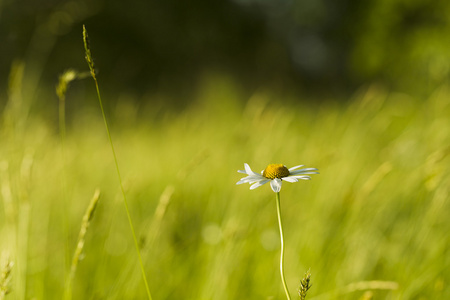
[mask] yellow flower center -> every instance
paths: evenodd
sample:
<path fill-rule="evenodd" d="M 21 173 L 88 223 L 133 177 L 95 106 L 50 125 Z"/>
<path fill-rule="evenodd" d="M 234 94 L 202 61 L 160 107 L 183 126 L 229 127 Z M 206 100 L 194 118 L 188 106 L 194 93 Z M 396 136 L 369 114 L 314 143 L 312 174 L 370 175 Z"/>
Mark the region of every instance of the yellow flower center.
<path fill-rule="evenodd" d="M 285 166 L 282 164 L 269 164 L 263 172 L 263 175 L 265 178 L 272 179 L 285 177 L 290 175 L 290 173 L 286 166 Z"/>

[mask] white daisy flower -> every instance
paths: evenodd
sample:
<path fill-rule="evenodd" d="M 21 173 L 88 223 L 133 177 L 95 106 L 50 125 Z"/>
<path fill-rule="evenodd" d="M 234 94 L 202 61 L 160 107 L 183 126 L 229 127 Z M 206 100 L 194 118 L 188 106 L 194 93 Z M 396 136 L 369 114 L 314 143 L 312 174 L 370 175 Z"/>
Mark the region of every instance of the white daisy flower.
<path fill-rule="evenodd" d="M 277 193 L 281 190 L 282 181 L 292 182 L 291 183 L 300 181 L 299 179 L 305 180 L 309 180 L 312 178 L 305 174 L 318 174 L 318 169 L 314 168 L 310 168 L 298 169 L 305 165 L 299 165 L 288 169 L 287 167 L 282 164 L 269 164 L 265 170 L 261 171 L 261 174 L 252 171 L 249 165 L 245 162 L 245 170 L 238 170 L 239 173 L 247 174 L 248 176 L 241 179 L 235 184 L 240 184 L 247 183 L 251 184 L 250 188 L 251 190 L 261 186 L 269 182 L 273 191 Z"/>

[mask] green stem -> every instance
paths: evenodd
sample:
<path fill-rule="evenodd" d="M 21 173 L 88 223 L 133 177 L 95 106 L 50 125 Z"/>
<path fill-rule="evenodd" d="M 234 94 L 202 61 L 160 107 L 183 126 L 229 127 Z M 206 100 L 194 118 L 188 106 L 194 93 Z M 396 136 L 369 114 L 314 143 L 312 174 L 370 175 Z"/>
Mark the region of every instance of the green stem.
<path fill-rule="evenodd" d="M 281 219 L 280 195 L 280 194 L 281 193 L 277 192 L 276 195 L 277 212 L 280 234 L 281 245 L 280 266 L 280 272 L 283 285 L 286 294 L 287 300 L 291 300 L 288 289 L 285 279 L 284 274 L 284 241 L 282 224 Z"/>
<path fill-rule="evenodd" d="M 116 155 L 111 136 L 107 122 L 102 103 L 99 90 L 98 84 L 96 78 L 94 77 L 95 84 L 102 114 L 108 137 L 113 155 L 116 169 L 123 198 L 127 216 L 134 241 L 135 246 L 137 253 L 142 275 L 146 289 L 147 295 L 149 300 L 152 300 L 152 298 L 147 280 L 143 263 L 140 251 L 138 242 L 132 220 L 126 196 L 122 182 L 121 175 L 119 169 L 118 161 Z"/>
<path fill-rule="evenodd" d="M 65 122 L 65 91 L 60 94 L 58 92 L 59 100 L 59 127 L 61 147 L 62 165 L 62 179 L 63 201 L 64 208 L 63 209 L 63 219 L 64 245 L 64 265 L 66 271 L 68 268 L 70 259 L 69 248 L 68 219 L 68 208 L 67 201 L 68 197 L 66 177 L 66 161 L 65 138 L 66 133 Z M 69 300 L 71 299 L 71 284 L 66 273 L 65 276 L 66 287 L 64 293 L 64 299 Z"/>
<path fill-rule="evenodd" d="M 64 297 L 65 300 L 71 300 L 71 283 L 69 279 L 68 272 L 66 272 L 70 267 L 70 253 L 68 227 L 68 214 L 69 216 L 67 201 L 68 197 L 66 168 L 66 150 L 65 141 L 66 137 L 65 114 L 65 98 L 67 89 L 70 81 L 75 79 L 68 75 L 70 71 L 66 71 L 60 76 L 58 85 L 56 89 L 56 93 L 59 99 L 59 130 L 61 150 L 62 172 L 61 179 L 63 196 L 62 203 L 63 221 L 62 221 L 64 237 L 64 265 L 65 275 L 64 279 L 65 284 Z"/>
<path fill-rule="evenodd" d="M 128 219 L 129 224 L 132 234 L 141 270 L 142 275 L 144 282 L 147 294 L 149 300 L 152 300 L 152 298 L 147 280 L 143 263 L 136 235 L 128 205 L 122 181 L 118 163 L 108 124 L 104 110 L 100 94 L 98 83 L 96 77 L 94 65 L 91 55 L 88 39 L 87 32 L 83 24 L 83 39 L 85 48 L 86 60 L 89 66 L 91 75 L 95 83 L 98 98 L 100 107 L 102 114 L 104 123 L 114 159 L 116 169 L 123 198 L 123 201 Z"/>

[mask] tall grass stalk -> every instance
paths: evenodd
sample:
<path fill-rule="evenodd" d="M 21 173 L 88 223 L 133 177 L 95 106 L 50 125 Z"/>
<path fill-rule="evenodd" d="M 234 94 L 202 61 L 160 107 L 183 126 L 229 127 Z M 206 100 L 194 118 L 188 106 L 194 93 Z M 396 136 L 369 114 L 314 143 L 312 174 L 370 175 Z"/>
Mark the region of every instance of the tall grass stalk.
<path fill-rule="evenodd" d="M 71 206 L 67 205 L 67 200 L 69 197 L 67 187 L 66 153 L 66 148 L 65 144 L 66 138 L 66 123 L 65 116 L 66 94 L 68 88 L 71 82 L 77 79 L 82 79 L 87 77 L 91 74 L 88 72 L 79 73 L 74 70 L 70 69 L 64 72 L 59 78 L 58 84 L 56 87 L 56 91 L 59 101 L 59 130 L 61 150 L 62 172 L 61 180 L 62 184 L 63 201 L 62 202 L 63 206 L 62 210 L 64 218 L 63 219 L 63 233 L 65 238 L 64 247 L 64 262 L 65 260 L 64 266 L 66 271 L 69 270 L 70 255 L 69 236 L 69 230 L 68 232 L 69 225 L 67 221 L 69 215 L 68 211 Z M 67 283 L 69 278 L 67 278 L 67 272 L 65 271 L 65 281 Z M 65 292 L 66 296 L 68 293 L 66 290 Z M 68 286 L 66 283 L 66 289 Z"/>
<path fill-rule="evenodd" d="M 148 297 L 148 299 L 152 300 L 152 298 L 148 284 L 138 242 L 133 224 L 131 217 L 127 200 L 122 181 L 118 163 L 108 124 L 106 118 L 100 94 L 98 82 L 96 78 L 94 63 L 91 54 L 89 43 L 88 36 L 85 26 L 83 24 L 83 39 L 85 50 L 86 60 L 89 66 L 91 76 L 95 83 L 97 95 L 104 122 L 111 148 L 114 159 L 116 169 L 121 190 L 128 220 L 134 241 L 135 246 L 138 257 L 143 279 Z"/>
<path fill-rule="evenodd" d="M 63 217 L 64 246 L 64 264 L 65 270 L 69 269 L 68 268 L 70 259 L 68 226 L 67 222 L 69 213 L 68 212 L 69 207 L 70 206 L 66 205 L 68 197 L 67 187 L 66 160 L 65 137 L 66 139 L 65 112 L 65 106 L 66 92 L 71 81 L 75 79 L 77 75 L 75 71 L 71 70 L 67 70 L 59 77 L 59 81 L 56 89 L 56 93 L 58 97 L 59 101 L 59 130 L 61 150 L 62 170 L 62 174 L 61 178 L 63 194 L 63 210 L 62 208 L 64 219 Z M 66 271 L 64 271 L 65 275 L 66 289 L 70 286 L 66 283 L 70 281 L 68 280 Z M 65 295 L 71 294 L 69 291 L 65 290 Z"/>
<path fill-rule="evenodd" d="M 100 191 L 101 190 L 97 189 L 94 194 L 86 211 L 83 217 L 81 227 L 79 234 L 76 248 L 73 257 L 71 265 L 69 277 L 66 283 L 66 287 L 65 292 L 64 299 L 68 300 L 72 299 L 72 286 L 79 260 L 80 260 L 80 256 L 83 250 L 85 242 L 85 236 L 91 220 L 95 211 L 100 195 Z"/>
<path fill-rule="evenodd" d="M 9 157 L 0 163 L 1 189 L 1 193 L 4 199 L 6 218 L 9 222 L 8 227 L 11 231 L 7 233 L 11 237 L 8 243 L 12 249 L 12 256 L 15 263 L 15 274 L 14 287 L 16 299 L 25 299 L 27 291 L 28 248 L 30 235 L 31 213 L 32 205 L 28 197 L 30 177 L 30 170 L 33 164 L 32 150 L 27 153 L 22 152 L 23 141 L 26 131 L 26 123 L 29 110 L 29 104 L 23 95 L 24 85 L 25 63 L 22 61 L 15 61 L 11 69 L 8 87 L 8 101 L 3 112 L 5 135 L 6 139 L 2 140 L 1 146 L 5 145 L 9 153 Z"/>

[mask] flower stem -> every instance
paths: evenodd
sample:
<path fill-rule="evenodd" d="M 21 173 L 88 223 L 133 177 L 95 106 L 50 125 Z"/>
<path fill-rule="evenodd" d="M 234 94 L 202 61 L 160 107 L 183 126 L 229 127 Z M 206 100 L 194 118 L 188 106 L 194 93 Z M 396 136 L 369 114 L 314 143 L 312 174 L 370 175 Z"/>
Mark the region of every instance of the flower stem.
<path fill-rule="evenodd" d="M 282 224 L 281 219 L 280 197 L 280 193 L 278 192 L 277 191 L 276 196 L 277 211 L 280 234 L 281 245 L 280 266 L 280 272 L 283 285 L 286 294 L 287 300 L 291 300 L 284 276 L 284 241 Z"/>

